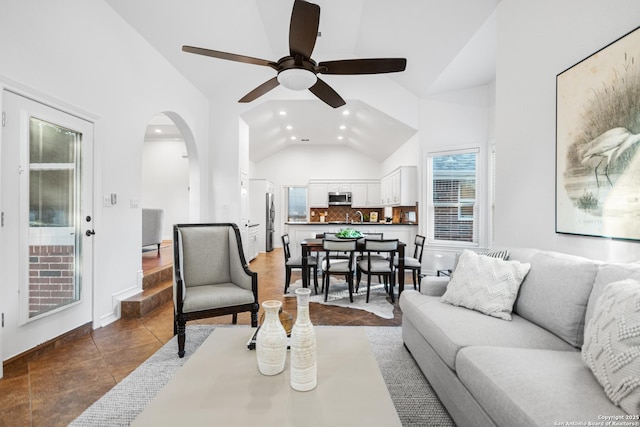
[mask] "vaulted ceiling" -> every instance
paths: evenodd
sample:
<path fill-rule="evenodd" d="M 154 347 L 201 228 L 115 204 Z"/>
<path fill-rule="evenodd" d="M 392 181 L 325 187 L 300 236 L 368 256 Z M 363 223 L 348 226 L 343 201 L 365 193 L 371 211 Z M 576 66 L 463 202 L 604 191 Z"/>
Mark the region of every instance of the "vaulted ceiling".
<path fill-rule="evenodd" d="M 407 67 L 404 72 L 384 75 L 399 87 L 419 99 L 432 94 L 486 84 L 494 78 L 496 49 L 495 10 L 500 0 L 354 0 L 344 1 L 314 0 L 321 8 L 319 35 L 312 57 L 317 61 L 354 58 L 385 57 L 407 57 Z M 237 99 L 276 74 L 272 69 L 185 53 L 181 49 L 185 44 L 272 60 L 276 60 L 288 53 L 288 32 L 293 0 L 105 0 L 118 13 L 182 74 L 212 100 L 223 89 L 237 94 Z M 287 88 L 279 87 L 262 97 L 261 101 L 242 115 L 250 129 L 250 158 L 257 161 L 289 145 L 302 143 L 329 144 L 344 143 L 381 161 L 383 153 L 395 150 L 417 130 L 358 99 L 346 99 L 348 109 L 367 112 L 353 117 L 351 124 L 367 135 L 367 145 L 361 145 L 353 134 L 326 133 L 344 124 L 344 118 L 310 94 L 287 99 Z M 322 76 L 324 80 L 338 90 L 356 79 L 362 84 L 369 84 L 374 92 L 378 76 Z M 290 117 L 297 139 L 291 140 L 291 131 L 282 126 L 275 135 L 273 124 L 268 118 L 283 110 L 307 112 Z"/>

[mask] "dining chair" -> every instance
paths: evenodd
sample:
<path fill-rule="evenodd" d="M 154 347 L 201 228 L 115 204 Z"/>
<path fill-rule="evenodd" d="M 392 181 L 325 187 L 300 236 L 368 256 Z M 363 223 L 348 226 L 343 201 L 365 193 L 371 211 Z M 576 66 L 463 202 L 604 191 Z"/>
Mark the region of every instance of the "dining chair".
<path fill-rule="evenodd" d="M 258 324 L 258 277 L 256 272 L 250 271 L 244 256 L 239 229 L 235 223 L 212 223 L 208 224 L 177 224 L 173 226 L 174 260 L 174 335 L 178 335 L 178 355 L 182 358 L 185 353 L 186 321 L 232 314 L 232 323 L 237 323 L 237 314 L 243 312 L 251 312 L 251 326 L 255 328 Z"/>
<path fill-rule="evenodd" d="M 362 273 L 367 275 L 367 287 L 366 302 L 369 302 L 371 282 L 371 276 L 374 275 L 383 278 L 389 294 L 393 303 L 394 299 L 394 293 L 395 275 L 396 267 L 394 263 L 395 255 L 398 249 L 399 239 L 385 239 L 379 240 L 369 239 L 364 241 L 364 258 L 357 263 L 357 286 L 359 287 Z M 383 258 L 380 258 L 381 255 L 387 255 Z"/>
<path fill-rule="evenodd" d="M 337 235 L 337 233 L 336 233 L 327 232 L 323 233 L 323 239 L 336 240 L 340 240 L 340 239 Z M 346 259 L 348 258 L 348 254 L 339 252 L 331 252 L 331 257 L 335 259 Z"/>
<path fill-rule="evenodd" d="M 404 265 L 405 271 L 411 269 L 414 288 L 419 290 L 420 288 L 421 281 L 419 280 L 419 276 L 421 272 L 421 265 L 425 241 L 425 237 L 421 235 L 416 235 L 414 242 L 415 247 L 413 257 L 404 256 Z M 394 260 L 396 268 L 398 265 L 399 259 Z"/>
<path fill-rule="evenodd" d="M 284 294 L 286 294 L 290 285 L 292 269 L 303 269 L 302 257 L 291 258 L 290 245 L 290 239 L 288 233 L 281 236 L 285 261 L 285 270 L 286 268 Z M 309 269 L 309 273 L 313 269 L 314 279 L 314 283 L 315 293 L 318 294 L 318 260 L 316 256 L 310 256 L 307 258 L 307 262 Z"/>
<path fill-rule="evenodd" d="M 323 250 L 325 254 L 321 267 L 323 274 L 323 279 L 324 301 L 327 301 L 329 292 L 330 278 L 331 275 L 344 276 L 348 286 L 350 302 L 353 302 L 353 286 L 354 264 L 354 253 L 356 249 L 357 239 L 339 239 L 335 240 L 327 239 L 323 239 Z M 345 256 L 345 258 L 333 258 L 330 254 L 334 252 L 339 252 Z"/>

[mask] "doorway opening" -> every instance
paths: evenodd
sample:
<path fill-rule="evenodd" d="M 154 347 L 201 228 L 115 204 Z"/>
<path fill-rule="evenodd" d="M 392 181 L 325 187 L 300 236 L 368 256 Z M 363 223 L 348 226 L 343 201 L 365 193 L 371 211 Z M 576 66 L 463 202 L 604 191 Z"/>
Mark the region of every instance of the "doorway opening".
<path fill-rule="evenodd" d="M 172 224 L 188 222 L 190 217 L 190 162 L 188 150 L 182 133 L 174 121 L 162 112 L 151 119 L 146 129 L 142 155 L 142 189 L 141 208 L 163 209 L 164 213 L 162 240 L 172 240 Z"/>

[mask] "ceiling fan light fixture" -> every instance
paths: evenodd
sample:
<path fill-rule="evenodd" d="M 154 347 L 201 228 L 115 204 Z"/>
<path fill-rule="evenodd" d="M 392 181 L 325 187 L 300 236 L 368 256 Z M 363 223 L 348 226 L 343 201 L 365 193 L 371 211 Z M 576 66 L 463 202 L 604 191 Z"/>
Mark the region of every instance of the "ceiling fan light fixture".
<path fill-rule="evenodd" d="M 317 78 L 314 72 L 301 68 L 290 68 L 292 69 L 287 69 L 280 72 L 277 77 L 278 82 L 283 86 L 289 89 L 299 91 L 308 89 L 316 84 Z"/>

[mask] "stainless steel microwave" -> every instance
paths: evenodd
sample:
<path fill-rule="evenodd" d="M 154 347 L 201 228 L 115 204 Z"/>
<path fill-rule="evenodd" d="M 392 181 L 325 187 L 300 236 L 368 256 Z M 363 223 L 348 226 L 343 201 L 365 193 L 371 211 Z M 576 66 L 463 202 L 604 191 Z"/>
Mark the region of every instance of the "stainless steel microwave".
<path fill-rule="evenodd" d="M 352 192 L 328 192 L 328 205 L 351 205 Z"/>

